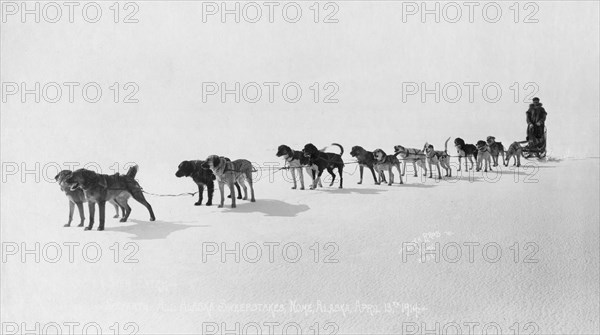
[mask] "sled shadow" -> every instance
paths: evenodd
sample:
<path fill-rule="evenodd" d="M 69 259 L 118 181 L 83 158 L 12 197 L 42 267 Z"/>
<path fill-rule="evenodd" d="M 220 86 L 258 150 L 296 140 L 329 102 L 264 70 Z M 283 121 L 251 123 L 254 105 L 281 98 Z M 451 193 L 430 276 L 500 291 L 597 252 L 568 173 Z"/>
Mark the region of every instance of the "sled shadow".
<path fill-rule="evenodd" d="M 206 225 L 194 226 L 190 225 L 180 224 L 185 222 L 168 222 L 159 220 L 151 222 L 152 221 L 145 221 L 133 219 L 129 219 L 128 222 L 132 222 L 136 225 L 118 226 L 107 227 L 105 231 L 112 231 L 126 233 L 134 235 L 130 238 L 133 240 L 145 240 L 164 239 L 173 233 L 179 231 L 190 228 L 209 227 Z M 115 224 L 121 224 L 123 223 L 117 222 Z"/>
<path fill-rule="evenodd" d="M 236 203 L 237 207 L 233 209 L 229 207 L 227 203 L 225 204 L 226 213 L 262 213 L 266 216 L 285 217 L 294 217 L 301 213 L 310 209 L 309 205 L 301 204 L 290 204 L 283 201 L 271 199 L 259 199 L 253 203 L 239 199 Z"/>

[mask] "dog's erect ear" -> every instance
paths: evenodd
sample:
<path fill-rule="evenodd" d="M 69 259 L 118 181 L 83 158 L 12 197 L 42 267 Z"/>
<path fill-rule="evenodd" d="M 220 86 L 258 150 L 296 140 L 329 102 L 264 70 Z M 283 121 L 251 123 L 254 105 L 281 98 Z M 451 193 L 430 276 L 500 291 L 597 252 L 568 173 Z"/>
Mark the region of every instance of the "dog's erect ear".
<path fill-rule="evenodd" d="M 219 166 L 221 162 L 221 158 L 217 156 L 214 156 L 213 159 L 213 165 L 214 167 L 218 167 Z"/>

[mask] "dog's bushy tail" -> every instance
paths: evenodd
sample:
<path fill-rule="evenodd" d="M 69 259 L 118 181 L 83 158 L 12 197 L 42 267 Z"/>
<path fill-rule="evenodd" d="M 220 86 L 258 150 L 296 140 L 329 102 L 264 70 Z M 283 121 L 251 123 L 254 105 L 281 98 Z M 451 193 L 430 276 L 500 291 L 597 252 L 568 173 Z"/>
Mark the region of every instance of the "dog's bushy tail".
<path fill-rule="evenodd" d="M 447 154 L 447 144 L 451 138 L 450 136 L 445 142 L 445 150 L 444 150 Z"/>
<path fill-rule="evenodd" d="M 132 165 L 128 170 L 126 175 L 128 178 L 135 179 L 136 176 L 139 168 L 138 165 Z"/>
<path fill-rule="evenodd" d="M 341 152 L 340 151 L 340 156 L 342 156 L 344 152 L 344 148 L 342 147 L 343 146 L 337 143 L 333 143 L 330 145 L 335 146 L 336 146 L 340 148 Z"/>

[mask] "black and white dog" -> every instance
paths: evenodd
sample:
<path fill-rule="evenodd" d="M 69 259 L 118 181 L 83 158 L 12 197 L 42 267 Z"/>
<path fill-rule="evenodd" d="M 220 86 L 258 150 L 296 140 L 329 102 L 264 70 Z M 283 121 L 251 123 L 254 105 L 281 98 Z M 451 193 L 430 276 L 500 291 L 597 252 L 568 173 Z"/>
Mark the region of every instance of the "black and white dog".
<path fill-rule="evenodd" d="M 206 202 L 206 206 L 211 206 L 214 192 L 214 181 L 216 178 L 212 171 L 206 166 L 206 161 L 200 160 L 193 160 L 189 161 L 183 161 L 179 164 L 177 172 L 175 174 L 177 178 L 186 177 L 191 177 L 198 186 L 198 192 L 199 200 L 193 205 L 199 206 L 202 204 L 203 198 L 203 193 L 205 186 L 207 189 L 208 197 L 208 201 Z M 239 183 L 235 184 L 237 190 L 238 200 L 242 198 Z"/>
<path fill-rule="evenodd" d="M 297 189 L 296 175 L 296 171 L 299 171 L 300 189 L 305 190 L 303 173 L 302 169 L 305 168 L 307 174 L 313 178 L 313 184 L 314 182 L 313 171 L 317 171 L 316 165 L 311 164 L 309 158 L 305 156 L 302 151 L 297 151 L 292 149 L 286 145 L 280 145 L 276 154 L 277 157 L 282 157 L 285 161 L 291 171 L 294 187 L 293 185 L 292 189 Z M 321 182 L 319 179 L 318 183 L 319 187 L 323 187 Z"/>

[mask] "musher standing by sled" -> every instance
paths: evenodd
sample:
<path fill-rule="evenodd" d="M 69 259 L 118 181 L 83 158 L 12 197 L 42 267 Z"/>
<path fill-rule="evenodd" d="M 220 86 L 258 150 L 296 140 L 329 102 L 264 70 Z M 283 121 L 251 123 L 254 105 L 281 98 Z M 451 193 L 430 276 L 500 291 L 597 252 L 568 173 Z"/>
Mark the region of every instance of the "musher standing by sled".
<path fill-rule="evenodd" d="M 539 98 L 533 98 L 533 103 L 529 105 L 529 109 L 526 113 L 527 117 L 528 128 L 527 133 L 527 140 L 530 141 L 544 137 L 545 122 L 547 114 Z"/>

